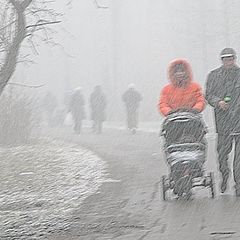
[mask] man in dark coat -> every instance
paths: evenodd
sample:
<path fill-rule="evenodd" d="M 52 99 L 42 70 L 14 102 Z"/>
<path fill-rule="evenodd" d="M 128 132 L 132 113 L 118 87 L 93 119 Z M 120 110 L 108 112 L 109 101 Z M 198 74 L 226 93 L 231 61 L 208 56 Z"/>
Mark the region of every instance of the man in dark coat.
<path fill-rule="evenodd" d="M 233 142 L 235 142 L 233 172 L 235 184 L 236 196 L 240 196 L 240 120 L 240 68 L 236 64 L 236 54 L 233 48 L 224 48 L 220 55 L 222 63 L 222 66 L 210 72 L 207 79 L 206 86 L 206 99 L 210 105 L 214 108 L 215 116 L 216 131 L 218 134 L 217 147 L 219 167 L 222 176 L 221 189 L 222 194 L 226 191 L 230 170 L 228 164 L 228 158 L 233 146 Z"/>
<path fill-rule="evenodd" d="M 85 101 L 82 93 L 82 89 L 83 88 L 79 87 L 75 89 L 73 94 L 69 102 L 69 112 L 73 113 L 72 114 L 73 119 L 74 123 L 74 131 L 78 134 L 80 134 L 82 126 L 82 121 L 85 117 L 85 111 L 84 106 L 85 108 Z"/>
<path fill-rule="evenodd" d="M 130 131 L 134 134 L 136 133 L 136 131 L 138 124 L 138 111 L 140 103 L 141 100 L 142 102 L 142 97 L 140 93 L 135 89 L 135 85 L 134 84 L 130 84 L 128 87 L 128 90 L 123 94 L 122 99 L 124 103 L 126 108 L 127 118 L 127 126 Z"/>
<path fill-rule="evenodd" d="M 95 86 L 94 90 L 91 94 L 90 98 L 90 102 L 91 114 L 93 122 L 93 132 L 99 134 L 102 132 L 102 126 L 104 119 L 105 121 L 106 115 L 105 117 L 106 100 L 105 96 L 102 91 L 100 85 L 96 85 L 98 86 Z"/>

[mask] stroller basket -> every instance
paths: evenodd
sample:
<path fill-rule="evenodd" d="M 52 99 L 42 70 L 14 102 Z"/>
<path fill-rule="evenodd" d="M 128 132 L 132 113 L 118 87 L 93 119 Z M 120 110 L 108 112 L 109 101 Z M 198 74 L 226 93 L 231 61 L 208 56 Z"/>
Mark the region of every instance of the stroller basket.
<path fill-rule="evenodd" d="M 204 163 L 204 152 L 199 150 L 195 151 L 179 151 L 171 153 L 167 156 L 167 161 L 170 166 L 172 166 L 176 164 L 180 164 L 185 163 L 191 164 L 200 163 Z"/>

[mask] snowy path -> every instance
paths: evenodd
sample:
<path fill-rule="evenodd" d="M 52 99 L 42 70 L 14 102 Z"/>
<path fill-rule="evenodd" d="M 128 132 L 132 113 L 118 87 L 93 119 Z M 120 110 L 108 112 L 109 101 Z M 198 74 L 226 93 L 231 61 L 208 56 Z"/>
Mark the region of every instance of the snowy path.
<path fill-rule="evenodd" d="M 215 146 L 215 141 L 214 137 L 208 138 L 208 160 L 206 166 L 208 172 L 211 171 L 215 172 L 216 180 L 217 194 L 216 199 L 211 199 L 210 194 L 208 189 L 196 189 L 192 200 L 187 202 L 185 201 L 179 201 L 170 197 L 168 201 L 162 201 L 161 194 L 160 180 L 162 175 L 168 172 L 167 168 L 161 148 L 161 141 L 158 137 L 158 132 L 152 133 L 140 132 L 133 136 L 125 131 L 119 131 L 111 129 L 106 129 L 102 135 L 91 134 L 87 128 L 80 136 L 74 135 L 70 132 L 63 131 L 58 133 L 60 138 L 64 137 L 66 141 L 71 141 L 83 145 L 96 152 L 107 161 L 110 177 L 119 181 L 105 183 L 101 187 L 99 193 L 91 196 L 84 202 L 82 208 L 75 212 L 71 219 L 71 226 L 69 230 L 49 235 L 50 240 L 56 239 L 61 240 L 69 239 L 76 240 L 109 240 L 111 239 L 118 240 L 207 240 L 240 239 L 240 199 L 235 197 L 232 189 L 233 185 L 232 176 L 226 194 L 221 195 L 218 188 L 219 184 L 219 180 L 216 161 Z"/>

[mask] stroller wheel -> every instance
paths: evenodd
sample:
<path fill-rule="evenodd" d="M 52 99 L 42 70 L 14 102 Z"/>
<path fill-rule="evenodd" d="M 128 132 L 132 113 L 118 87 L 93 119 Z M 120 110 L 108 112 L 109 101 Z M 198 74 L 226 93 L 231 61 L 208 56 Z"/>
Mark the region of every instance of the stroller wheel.
<path fill-rule="evenodd" d="M 215 197 L 215 193 L 214 178 L 214 174 L 215 173 L 211 172 L 209 174 L 209 185 L 211 192 L 211 198 L 214 198 Z"/>
<path fill-rule="evenodd" d="M 161 182 L 162 190 L 162 198 L 165 202 L 166 198 L 166 193 L 167 189 L 166 182 L 166 176 L 164 176 L 166 175 L 162 176 Z"/>
<path fill-rule="evenodd" d="M 180 198 L 183 194 L 183 191 L 181 190 L 179 190 L 177 194 Z"/>

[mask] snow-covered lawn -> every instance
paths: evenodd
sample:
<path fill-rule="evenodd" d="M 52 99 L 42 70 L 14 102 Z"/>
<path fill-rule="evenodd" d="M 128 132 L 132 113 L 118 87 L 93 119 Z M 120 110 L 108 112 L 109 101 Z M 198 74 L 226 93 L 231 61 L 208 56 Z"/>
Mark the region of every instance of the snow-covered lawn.
<path fill-rule="evenodd" d="M 0 239 L 40 239 L 48 231 L 52 231 L 59 228 L 63 229 L 68 228 L 69 220 L 72 211 L 78 207 L 86 197 L 96 192 L 105 178 L 105 166 L 103 160 L 88 150 L 75 145 L 57 141 L 51 141 L 47 138 L 37 143 L 25 146 L 6 148 L 0 148 L 0 173 L 1 177 L 0 194 Z"/>

